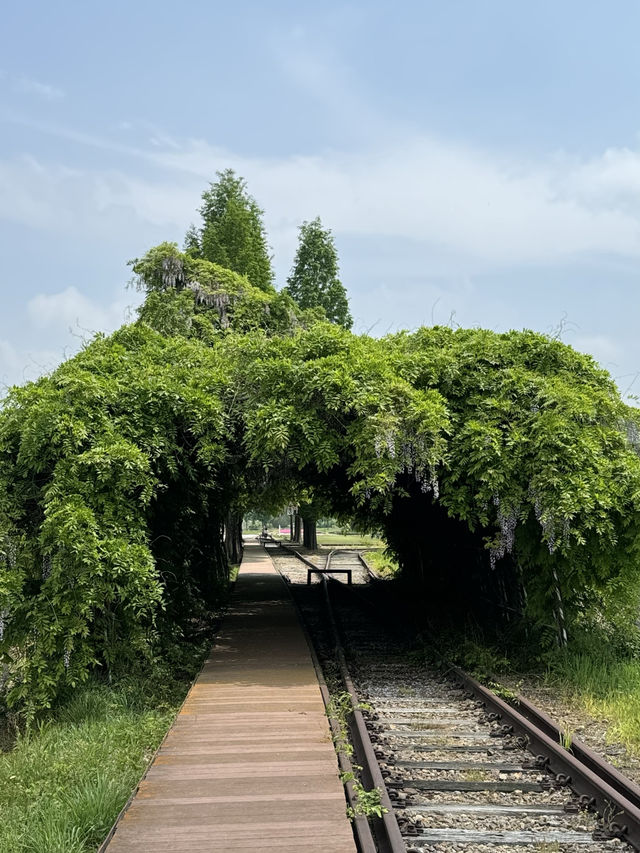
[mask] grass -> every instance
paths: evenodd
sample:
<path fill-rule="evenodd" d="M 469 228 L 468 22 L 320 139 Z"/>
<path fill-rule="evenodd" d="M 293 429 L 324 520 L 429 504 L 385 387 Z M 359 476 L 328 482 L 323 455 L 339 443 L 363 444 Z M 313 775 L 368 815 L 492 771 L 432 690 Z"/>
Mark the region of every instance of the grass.
<path fill-rule="evenodd" d="M 95 680 L 80 688 L 28 731 L 19 735 L 11 751 L 0 753 L 0 853 L 95 853 L 144 771 L 172 721 L 200 664 L 205 643 L 201 647 L 184 650 L 169 664 L 156 664 L 152 671 L 122 678 L 111 686 Z"/>
<path fill-rule="evenodd" d="M 384 543 L 381 539 L 361 533 L 351 533 L 347 534 L 336 532 L 318 530 L 317 534 L 318 546 L 338 546 L 345 545 L 351 547 L 381 548 L 384 547 Z M 277 530 L 270 530 L 269 532 L 274 538 L 289 541 L 289 534 L 278 534 Z M 244 531 L 244 536 L 252 535 L 251 531 Z"/>
<path fill-rule="evenodd" d="M 384 543 L 380 539 L 364 534 L 354 532 L 348 534 L 318 531 L 317 536 L 319 545 L 348 545 L 354 547 L 360 546 L 373 547 L 383 547 Z"/>
<path fill-rule="evenodd" d="M 636 632 L 611 634 L 595 629 L 573 629 L 569 646 L 563 649 L 546 647 L 524 635 L 512 634 L 489 642 L 481 631 L 447 625 L 434 633 L 432 626 L 426 635 L 431 639 L 424 650 L 425 658 L 435 665 L 451 660 L 487 683 L 507 701 L 512 701 L 522 681 L 508 689 L 499 685 L 501 674 L 547 687 L 567 706 L 604 725 L 607 743 L 622 744 L 631 755 L 640 756 L 640 649 Z M 570 725 L 558 720 L 564 730 L 562 744 L 569 749 L 574 735 Z M 493 681 L 495 675 L 499 683 Z"/>
<path fill-rule="evenodd" d="M 630 657 L 617 658 L 605 648 L 599 650 L 573 651 L 569 650 L 553 659 L 546 676 L 547 683 L 559 689 L 590 716 L 608 722 L 607 741 L 621 743 L 633 754 L 640 755 L 640 660 Z"/>
<path fill-rule="evenodd" d="M 606 739 L 608 743 L 620 743 L 633 755 L 640 756 L 640 659 L 637 652 L 630 648 L 626 650 L 619 644 L 612 644 L 601 634 L 595 632 L 589 636 L 577 636 L 572 644 L 563 649 L 548 650 L 540 656 L 528 654 L 534 661 L 533 667 L 526 667 L 523 655 L 528 650 L 514 645 L 509 649 L 510 660 L 496 649 L 459 636 L 457 647 L 452 646 L 450 638 L 444 657 L 451 657 L 485 681 L 494 673 L 519 671 L 537 677 L 568 705 L 592 718 L 603 722 L 607 730 Z M 574 734 L 569 729 L 563 735 L 563 745 L 569 749 Z"/>
<path fill-rule="evenodd" d="M 392 557 L 385 555 L 385 553 L 379 550 L 368 551 L 364 554 L 365 558 L 373 570 L 381 577 L 389 579 L 394 577 L 397 573 L 399 569 L 398 565 Z"/>

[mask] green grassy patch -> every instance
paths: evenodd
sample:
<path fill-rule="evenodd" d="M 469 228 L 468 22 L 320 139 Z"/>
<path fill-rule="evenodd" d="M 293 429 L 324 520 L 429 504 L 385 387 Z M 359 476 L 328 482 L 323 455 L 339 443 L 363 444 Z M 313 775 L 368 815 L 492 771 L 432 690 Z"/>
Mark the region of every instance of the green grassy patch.
<path fill-rule="evenodd" d="M 618 658 L 605 647 L 600 650 L 593 649 L 588 652 L 567 650 L 553 660 L 546 675 L 546 681 L 559 690 L 572 702 L 581 708 L 591 717 L 607 722 L 607 742 L 620 742 L 633 754 L 640 755 L 640 660 L 627 656 Z"/>
<path fill-rule="evenodd" d="M 532 653 L 532 648 L 513 641 L 508 649 L 459 635 L 448 635 L 438 648 L 442 659 L 454 661 L 486 683 L 491 682 L 494 675 L 504 674 L 516 679 L 522 676 L 548 688 L 565 704 L 604 724 L 607 730 L 606 739 L 608 743 L 622 743 L 632 755 L 640 756 L 640 658 L 634 647 L 614 642 L 601 632 L 595 631 L 590 634 L 577 632 L 568 647 L 542 650 Z"/>
<path fill-rule="evenodd" d="M 367 562 L 376 573 L 383 578 L 391 579 L 398 573 L 399 567 L 396 561 L 381 550 L 367 550 L 364 555 Z"/>
<path fill-rule="evenodd" d="M 173 650 L 171 665 L 165 661 L 144 672 L 121 678 L 111 685 L 94 680 L 79 689 L 25 732 L 19 734 L 11 750 L 0 754 L 0 853 L 95 853 L 139 780 L 172 721 L 209 645 L 208 640 L 199 646 Z"/>
<path fill-rule="evenodd" d="M 342 533 L 326 532 L 318 531 L 317 535 L 318 543 L 322 545 L 333 545 L 338 546 L 343 545 L 347 545 L 351 547 L 384 547 L 383 541 L 379 539 L 365 534 L 357 533 L 350 533 L 346 534 Z"/>

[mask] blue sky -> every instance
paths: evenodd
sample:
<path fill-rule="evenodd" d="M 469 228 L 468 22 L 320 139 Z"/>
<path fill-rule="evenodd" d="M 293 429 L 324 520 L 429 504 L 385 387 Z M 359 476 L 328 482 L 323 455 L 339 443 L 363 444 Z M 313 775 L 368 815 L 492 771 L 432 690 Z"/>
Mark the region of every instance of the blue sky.
<path fill-rule="evenodd" d="M 27 2 L 4 9 L 0 48 L 0 237 L 2 301 L 0 316 L 0 384 L 34 378 L 77 350 L 91 332 L 112 330 L 127 318 L 138 296 L 129 289 L 126 261 L 166 238 L 180 242 L 199 205 L 199 195 L 218 170 L 230 166 L 243 175 L 265 212 L 279 286 L 291 267 L 299 222 L 319 215 L 334 232 L 357 330 L 378 333 L 436 322 L 504 329 L 525 327 L 550 332 L 596 357 L 616 377 L 621 390 L 640 393 L 639 282 L 640 240 L 640 63 L 637 50 L 640 6 L 630 0 L 520 3 L 485 0 L 408 3 L 178 2 Z"/>

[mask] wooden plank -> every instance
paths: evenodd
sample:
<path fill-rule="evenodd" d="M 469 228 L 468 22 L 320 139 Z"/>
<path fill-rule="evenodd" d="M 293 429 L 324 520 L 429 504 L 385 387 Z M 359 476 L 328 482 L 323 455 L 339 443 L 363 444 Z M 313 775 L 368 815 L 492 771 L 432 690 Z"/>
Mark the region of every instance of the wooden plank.
<path fill-rule="evenodd" d="M 485 831 L 463 830 L 446 828 L 448 829 L 429 829 L 412 838 L 412 843 L 417 841 L 429 844 L 445 844 L 449 850 L 451 844 L 498 845 L 536 845 L 551 844 L 574 845 L 595 845 L 591 833 L 552 831 L 547 830 L 535 831 Z"/>
<path fill-rule="evenodd" d="M 539 782 L 519 781 L 495 781 L 491 780 L 483 781 L 448 780 L 437 779 L 421 780 L 405 780 L 401 783 L 393 781 L 387 781 L 387 788 L 402 787 L 425 791 L 468 792 L 537 792 L 545 790 Z"/>
<path fill-rule="evenodd" d="M 526 815 L 555 816 L 567 815 L 563 806 L 524 804 L 526 803 L 505 805 L 493 804 L 461 803 L 436 803 L 430 802 L 419 806 L 402 806 L 402 812 L 413 814 L 458 814 L 465 815 L 469 814 L 522 816 Z"/>
<path fill-rule="evenodd" d="M 307 645 L 285 586 L 273 568 L 270 558 L 261 548 L 248 546 L 228 615 L 209 658 L 105 850 L 109 853 L 139 853 L 152 851 L 203 853 L 207 851 L 275 851 L 286 853 L 355 853 L 355 846 L 325 711 Z"/>

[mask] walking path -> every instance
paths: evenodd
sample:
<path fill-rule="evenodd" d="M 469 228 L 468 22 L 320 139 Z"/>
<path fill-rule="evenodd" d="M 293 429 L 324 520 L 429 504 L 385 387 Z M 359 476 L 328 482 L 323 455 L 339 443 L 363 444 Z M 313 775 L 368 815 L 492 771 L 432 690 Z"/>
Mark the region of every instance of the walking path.
<path fill-rule="evenodd" d="M 108 853 L 242 851 L 280 853 L 355 853 L 355 843 L 345 811 L 345 799 L 324 707 L 306 641 L 284 583 L 261 545 L 247 546 L 230 608 L 213 650 L 106 849 Z"/>

